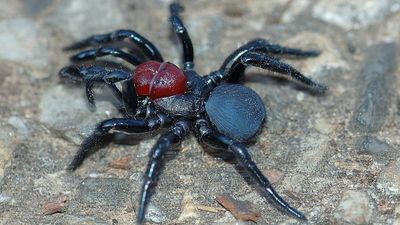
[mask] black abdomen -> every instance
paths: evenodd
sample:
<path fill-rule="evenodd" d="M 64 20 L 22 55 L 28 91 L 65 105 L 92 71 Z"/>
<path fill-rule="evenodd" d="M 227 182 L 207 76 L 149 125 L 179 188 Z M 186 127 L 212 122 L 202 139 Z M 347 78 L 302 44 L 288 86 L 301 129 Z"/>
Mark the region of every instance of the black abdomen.
<path fill-rule="evenodd" d="M 239 141 L 246 141 L 253 137 L 261 127 L 266 116 L 266 112 L 263 101 L 256 92 L 244 86 L 236 84 L 222 84 L 214 89 L 211 94 L 205 105 L 206 110 L 210 120 L 221 133 Z"/>

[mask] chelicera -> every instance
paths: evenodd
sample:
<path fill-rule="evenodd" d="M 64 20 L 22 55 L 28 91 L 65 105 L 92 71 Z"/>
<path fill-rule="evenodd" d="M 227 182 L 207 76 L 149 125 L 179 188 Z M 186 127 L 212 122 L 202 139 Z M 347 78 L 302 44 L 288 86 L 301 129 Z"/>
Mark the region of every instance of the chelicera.
<path fill-rule="evenodd" d="M 146 208 L 151 194 L 151 190 L 157 181 L 159 172 L 162 167 L 165 154 L 192 132 L 201 143 L 231 154 L 254 182 L 261 188 L 263 196 L 270 200 L 281 210 L 301 220 L 306 220 L 305 216 L 286 202 L 274 189 L 268 180 L 257 167 L 246 148 L 245 143 L 256 137 L 266 118 L 266 110 L 262 100 L 257 93 L 239 83 L 247 67 L 253 66 L 277 72 L 295 80 L 317 93 L 324 93 L 328 88 L 314 82 L 289 65 L 279 60 L 278 56 L 313 57 L 318 55 L 319 51 L 307 51 L 273 44 L 263 39 L 256 39 L 245 44 L 229 55 L 218 69 L 205 76 L 200 76 L 194 69 L 194 60 L 192 43 L 188 33 L 179 16 L 184 8 L 178 3 L 171 3 L 170 8 L 170 22 L 174 31 L 183 47 L 183 68 L 164 61 L 158 49 L 149 41 L 135 31 L 127 30 L 119 30 L 107 34 L 95 35 L 67 47 L 68 50 L 79 49 L 93 46 L 97 48 L 83 51 L 71 57 L 74 62 L 110 55 L 124 60 L 136 67 L 132 71 L 95 65 L 90 66 L 80 65 L 73 65 L 63 68 L 60 72 L 60 76 L 69 80 L 84 82 L 89 104 L 94 106 L 93 86 L 104 85 L 111 89 L 120 102 L 119 110 L 124 118 L 114 118 L 102 121 L 82 144 L 68 168 L 74 171 L 91 151 L 99 147 L 99 143 L 110 142 L 115 134 L 143 133 L 153 131 L 163 127 L 169 127 L 169 131 L 161 135 L 151 150 L 142 188 L 139 206 L 136 212 L 138 224 L 144 222 Z M 109 46 L 113 41 L 128 40 L 136 46 L 144 56 Z M 116 83 L 121 83 L 121 88 L 117 87 Z"/>

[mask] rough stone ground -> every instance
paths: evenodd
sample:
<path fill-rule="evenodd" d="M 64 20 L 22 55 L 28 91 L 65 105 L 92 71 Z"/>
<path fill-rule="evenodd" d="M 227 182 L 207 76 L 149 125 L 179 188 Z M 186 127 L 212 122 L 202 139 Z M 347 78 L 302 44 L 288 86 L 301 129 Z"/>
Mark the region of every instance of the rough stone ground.
<path fill-rule="evenodd" d="M 252 188 L 247 185 L 231 164 L 206 154 L 193 137 L 182 142 L 182 150 L 166 166 L 149 206 L 148 224 L 255 224 L 236 220 L 231 213 L 221 209 L 214 197 L 225 193 L 237 199 L 251 201 L 261 212 L 260 224 L 400 224 L 400 92 L 398 47 L 400 38 L 400 0 L 375 1 L 283 0 L 248 0 L 220 1 L 200 0 L 196 1 L 183 1 L 186 8 L 183 17 L 194 43 L 197 69 L 203 74 L 219 67 L 225 57 L 238 46 L 255 37 L 260 37 L 289 46 L 323 51 L 319 57 L 302 60 L 287 60 L 306 75 L 330 86 L 330 91 L 324 96 L 313 95 L 292 82 L 272 77 L 272 72 L 255 69 L 247 70 L 246 84 L 260 94 L 269 110 L 269 119 L 255 144 L 249 146 L 252 155 L 262 171 L 274 180 L 274 186 L 288 201 L 307 215 L 309 223 L 302 223 L 276 210 Z M 69 86 L 60 83 L 57 74 L 60 68 L 68 64 L 68 53 L 62 52 L 62 47 L 91 34 L 108 32 L 120 28 L 133 29 L 146 36 L 158 46 L 166 59 L 179 64 L 180 48 L 168 25 L 168 0 L 137 1 L 127 0 L 20 0 L 10 1 L 0 0 L 0 224 L 133 224 L 143 172 L 147 161 L 147 153 L 156 139 L 150 136 L 136 146 L 126 146 L 112 144 L 93 155 L 74 173 L 65 172 L 65 168 L 82 140 L 96 122 L 118 115 L 109 102 L 99 100 L 96 113 L 89 112 L 82 87 Z M 129 170 L 110 168 L 110 162 L 126 157 L 131 158 Z M 60 213 L 45 216 L 51 202 L 64 205 Z"/>

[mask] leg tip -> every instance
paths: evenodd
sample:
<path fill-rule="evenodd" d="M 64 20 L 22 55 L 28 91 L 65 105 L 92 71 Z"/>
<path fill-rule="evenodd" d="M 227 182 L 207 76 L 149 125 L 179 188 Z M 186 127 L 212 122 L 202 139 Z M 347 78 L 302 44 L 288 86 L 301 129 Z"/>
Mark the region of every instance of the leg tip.
<path fill-rule="evenodd" d="M 63 79 L 69 80 L 75 82 L 83 81 L 82 80 L 82 76 L 78 67 L 74 66 L 63 67 L 59 72 L 59 77 Z"/>
<path fill-rule="evenodd" d="M 316 84 L 313 88 L 312 91 L 318 94 L 324 94 L 329 91 L 329 87 L 325 85 L 320 84 Z"/>

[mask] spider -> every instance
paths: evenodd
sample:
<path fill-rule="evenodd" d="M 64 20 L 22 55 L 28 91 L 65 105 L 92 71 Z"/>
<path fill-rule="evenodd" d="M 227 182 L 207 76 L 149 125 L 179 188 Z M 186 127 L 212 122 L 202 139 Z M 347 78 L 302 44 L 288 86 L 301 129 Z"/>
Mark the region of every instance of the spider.
<path fill-rule="evenodd" d="M 94 149 L 99 148 L 100 143 L 108 143 L 114 140 L 115 134 L 125 134 L 144 133 L 166 127 L 170 130 L 161 135 L 149 154 L 149 160 L 145 173 L 137 213 L 137 223 L 142 224 L 145 218 L 146 207 L 152 194 L 152 189 L 158 179 L 158 175 L 164 163 L 164 157 L 168 151 L 177 146 L 192 132 L 200 143 L 230 154 L 249 176 L 261 189 L 262 195 L 279 209 L 300 220 L 307 220 L 302 213 L 288 204 L 274 189 L 252 159 L 245 145 L 257 136 L 266 118 L 266 110 L 262 100 L 256 92 L 240 84 L 246 68 L 252 66 L 270 70 L 284 75 L 295 80 L 317 93 L 324 93 L 328 88 L 311 80 L 289 65 L 279 60 L 278 56 L 314 57 L 319 55 L 319 51 L 307 51 L 273 44 L 263 39 L 255 39 L 241 46 L 227 57 L 219 69 L 201 77 L 194 69 L 194 58 L 192 42 L 180 16 L 183 6 L 176 2 L 171 4 L 169 21 L 183 48 L 183 64 L 181 68 L 169 62 L 164 61 L 158 49 L 143 36 L 132 30 L 118 30 L 111 33 L 95 35 L 66 47 L 66 50 L 75 50 L 91 46 L 95 48 L 80 52 L 71 57 L 71 61 L 76 62 L 109 55 L 122 59 L 136 67 L 133 71 L 96 65 L 70 65 L 60 70 L 60 77 L 72 81 L 84 82 L 89 105 L 95 106 L 93 87 L 97 85 L 103 85 L 110 88 L 120 103 L 118 109 L 124 118 L 114 118 L 102 121 L 84 141 L 67 169 L 71 171 L 75 170 Z M 143 54 L 124 51 L 119 48 L 109 47 L 112 42 L 128 40 Z M 121 83 L 121 87 L 117 87 L 116 83 Z"/>

